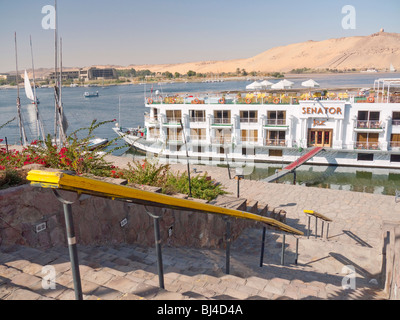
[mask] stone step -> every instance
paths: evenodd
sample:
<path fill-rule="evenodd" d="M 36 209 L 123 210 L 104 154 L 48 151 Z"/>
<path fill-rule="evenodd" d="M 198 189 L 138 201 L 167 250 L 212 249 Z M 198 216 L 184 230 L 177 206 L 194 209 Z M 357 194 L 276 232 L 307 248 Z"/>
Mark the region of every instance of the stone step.
<path fill-rule="evenodd" d="M 210 204 L 235 210 L 246 211 L 247 205 L 247 199 L 243 198 L 239 198 L 221 195 L 220 194 L 217 198 L 209 202 Z"/>
<path fill-rule="evenodd" d="M 258 212 L 258 201 L 254 200 L 247 200 L 246 205 L 246 211 L 252 213 L 257 214 Z"/>
<path fill-rule="evenodd" d="M 102 246 L 78 246 L 81 278 L 84 300 L 137 300 L 148 299 L 152 300 L 231 299 L 324 299 L 328 298 L 347 299 L 372 298 L 377 297 L 377 290 L 368 287 L 360 280 L 356 280 L 362 289 L 345 293 L 341 287 L 341 276 L 334 273 L 330 274 L 323 269 L 319 269 L 319 260 L 309 263 L 303 262 L 293 265 L 293 239 L 287 236 L 287 258 L 284 267 L 279 264 L 281 235 L 268 231 L 266 251 L 263 268 L 258 267 L 259 251 L 239 250 L 237 246 L 244 248 L 246 240 L 254 249 L 261 239 L 261 234 L 257 228 L 256 232 L 246 232 L 239 240 L 243 243 L 234 243 L 231 249 L 231 275 L 225 275 L 225 250 L 215 250 L 163 247 L 164 277 L 165 289 L 159 289 L 155 249 L 134 245 Z M 53 248 L 46 251 L 18 246 L 8 248 L 0 248 L 0 299 L 53 299 L 60 300 L 75 299 L 74 294 L 70 262 L 67 248 Z M 41 285 L 43 276 L 41 268 L 46 265 L 54 266 L 56 273 L 56 290 L 44 290 Z M 307 246 L 322 243 L 311 240 L 301 241 Z M 300 251 L 300 258 L 304 252 Z"/>

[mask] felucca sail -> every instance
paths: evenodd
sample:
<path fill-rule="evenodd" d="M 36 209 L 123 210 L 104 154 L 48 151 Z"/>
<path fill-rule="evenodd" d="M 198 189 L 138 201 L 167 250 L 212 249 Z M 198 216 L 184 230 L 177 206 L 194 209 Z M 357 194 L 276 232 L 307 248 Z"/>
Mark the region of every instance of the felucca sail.
<path fill-rule="evenodd" d="M 35 101 L 35 99 L 31 85 L 29 78 L 29 77 L 26 70 L 25 69 L 24 81 L 25 87 L 25 91 L 27 98 L 33 102 Z"/>

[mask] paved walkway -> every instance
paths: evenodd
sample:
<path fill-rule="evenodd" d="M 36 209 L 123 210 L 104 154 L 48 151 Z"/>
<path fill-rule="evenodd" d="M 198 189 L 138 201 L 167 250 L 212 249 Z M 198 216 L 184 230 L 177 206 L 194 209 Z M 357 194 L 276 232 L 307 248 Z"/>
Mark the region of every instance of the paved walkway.
<path fill-rule="evenodd" d="M 286 235 L 285 265 L 280 265 L 281 257 L 282 235 L 271 231 L 267 233 L 264 262 L 264 266 L 259 268 L 261 229 L 248 229 L 232 244 L 231 275 L 225 275 L 225 250 L 205 250 L 186 248 L 173 248 L 163 244 L 163 257 L 165 269 L 165 290 L 159 290 L 154 249 L 133 245 L 90 247 L 78 246 L 83 289 L 85 299 L 170 299 L 177 300 L 200 299 L 378 299 L 382 298 L 379 288 L 383 285 L 380 278 L 382 255 L 382 220 L 400 220 L 400 204 L 396 204 L 393 196 L 389 196 L 325 189 L 320 189 L 247 180 L 241 180 L 239 196 L 269 204 L 270 208 L 278 207 L 287 211 L 287 224 L 306 232 L 308 221 L 302 210 L 307 209 L 319 211 L 333 220 L 329 227 L 329 240 L 319 237 L 301 237 L 299 243 L 299 256 L 298 265 L 294 265 L 295 237 Z M 59 248 L 43 251 L 36 249 L 15 246 L 8 248 L 0 247 L 0 299 L 73 299 L 72 279 L 67 248 Z M 228 179 L 227 169 L 196 165 L 197 171 L 202 173 L 206 172 L 225 186 L 227 191 L 236 196 L 237 181 Z M 42 289 L 42 266 L 53 265 L 56 271 L 56 289 Z M 342 283 L 349 270 L 343 266 L 350 266 L 355 272 L 355 289 L 343 290 Z M 111 157 L 119 167 L 126 165 L 128 159 Z M 186 165 L 171 165 L 172 170 L 186 170 Z M 311 225 L 313 233 L 315 229 L 313 218 Z"/>

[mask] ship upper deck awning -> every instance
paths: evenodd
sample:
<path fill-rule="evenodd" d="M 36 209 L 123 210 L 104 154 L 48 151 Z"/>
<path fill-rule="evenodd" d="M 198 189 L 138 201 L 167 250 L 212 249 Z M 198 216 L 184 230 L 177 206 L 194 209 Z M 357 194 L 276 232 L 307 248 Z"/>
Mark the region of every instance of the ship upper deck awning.
<path fill-rule="evenodd" d="M 76 192 L 80 194 L 85 194 L 130 202 L 142 205 L 147 205 L 194 212 L 216 214 L 237 218 L 247 219 L 264 223 L 268 225 L 272 226 L 281 231 L 296 235 L 303 235 L 303 232 L 274 219 L 247 212 L 226 208 L 187 199 L 176 198 L 172 196 L 136 189 L 128 186 L 124 186 L 98 180 L 75 175 L 72 173 L 60 171 L 51 171 L 33 170 L 28 173 L 27 178 L 33 186 L 58 189 Z"/>

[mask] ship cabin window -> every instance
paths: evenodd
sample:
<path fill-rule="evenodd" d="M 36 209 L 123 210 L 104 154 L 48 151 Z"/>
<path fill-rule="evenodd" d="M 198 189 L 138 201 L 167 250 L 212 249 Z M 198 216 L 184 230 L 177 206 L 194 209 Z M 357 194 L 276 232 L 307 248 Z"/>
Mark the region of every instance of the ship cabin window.
<path fill-rule="evenodd" d="M 157 119 L 158 113 L 158 109 L 156 108 L 152 108 L 153 110 L 153 118 Z"/>
<path fill-rule="evenodd" d="M 240 122 L 243 123 L 257 123 L 258 121 L 258 111 L 254 110 L 250 110 L 252 111 L 240 111 Z"/>
<path fill-rule="evenodd" d="M 267 116 L 267 125 L 286 125 L 286 111 L 268 111 Z"/>
<path fill-rule="evenodd" d="M 193 128 L 190 130 L 191 134 L 191 140 L 195 141 L 206 140 L 206 129 L 204 128 L 199 128 L 193 129 Z"/>
<path fill-rule="evenodd" d="M 399 148 L 400 146 L 400 134 L 391 134 L 390 147 L 395 148 Z"/>
<path fill-rule="evenodd" d="M 193 146 L 193 152 L 202 153 L 206 152 L 205 151 L 205 148 L 202 146 Z"/>
<path fill-rule="evenodd" d="M 272 157 L 281 157 L 283 156 L 283 152 L 282 149 L 269 149 L 269 156 Z"/>
<path fill-rule="evenodd" d="M 205 122 L 206 120 L 206 118 L 205 114 L 206 114 L 205 110 L 189 110 L 190 123 L 191 122 Z"/>
<path fill-rule="evenodd" d="M 215 137 L 212 139 L 214 144 L 215 143 L 220 144 L 231 143 L 232 139 L 231 140 L 232 133 L 231 129 L 216 129 L 215 132 Z"/>
<path fill-rule="evenodd" d="M 255 153 L 254 147 L 242 147 L 242 155 L 254 155 Z"/>
<path fill-rule="evenodd" d="M 392 117 L 392 125 L 400 126 L 400 111 L 396 112 L 393 112 Z"/>
<path fill-rule="evenodd" d="M 358 153 L 357 156 L 357 161 L 373 161 L 373 154 L 371 153 Z"/>
<path fill-rule="evenodd" d="M 358 133 L 357 136 L 357 140 L 355 148 L 358 149 L 377 150 L 379 149 L 379 134 L 377 133 Z"/>
<path fill-rule="evenodd" d="M 182 133 L 182 129 L 180 128 L 167 128 L 167 140 L 170 141 L 183 141 Z"/>
<path fill-rule="evenodd" d="M 179 123 L 179 120 L 180 122 L 182 118 L 182 114 L 181 110 L 166 110 L 166 112 L 167 122 L 170 123 L 170 122 Z"/>
<path fill-rule="evenodd" d="M 266 133 L 266 145 L 269 146 L 285 146 L 286 144 L 285 135 L 285 131 L 273 130 L 267 130 Z"/>
<path fill-rule="evenodd" d="M 219 154 L 225 154 L 225 148 L 223 147 L 218 147 L 217 150 Z"/>
<path fill-rule="evenodd" d="M 155 139 L 159 137 L 160 133 L 160 129 L 158 128 L 148 128 L 148 138 L 153 139 Z"/>
<path fill-rule="evenodd" d="M 230 124 L 231 122 L 231 111 L 229 110 L 214 110 L 214 123 L 217 124 Z"/>
<path fill-rule="evenodd" d="M 258 140 L 258 130 L 241 130 L 241 141 L 244 142 L 257 142 Z"/>
<path fill-rule="evenodd" d="M 380 112 L 378 111 L 360 111 L 358 112 L 357 123 L 357 128 L 380 128 Z"/>
<path fill-rule="evenodd" d="M 390 162 L 400 162 L 400 154 L 392 154 L 390 160 Z"/>

